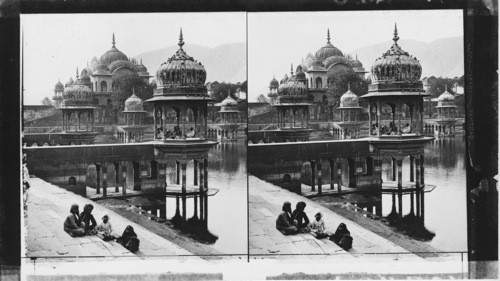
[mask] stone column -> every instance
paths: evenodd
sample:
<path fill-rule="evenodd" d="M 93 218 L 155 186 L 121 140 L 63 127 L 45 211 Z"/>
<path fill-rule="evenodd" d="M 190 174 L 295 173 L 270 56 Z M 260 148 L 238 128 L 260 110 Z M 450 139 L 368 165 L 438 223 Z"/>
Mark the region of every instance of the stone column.
<path fill-rule="evenodd" d="M 186 222 L 186 168 L 187 164 L 183 163 L 181 164 L 182 174 L 182 221 L 185 222 Z"/>
<path fill-rule="evenodd" d="M 119 188 L 120 174 L 119 163 L 114 163 L 115 173 L 115 192 L 117 193 L 119 192 Z"/>
<path fill-rule="evenodd" d="M 205 191 L 204 200 L 204 212 L 205 224 L 205 228 L 208 228 L 208 187 L 209 189 L 208 182 L 208 161 L 206 157 L 204 160 L 204 187 Z"/>
<path fill-rule="evenodd" d="M 422 153 L 420 156 L 420 175 L 421 179 L 420 181 L 421 187 L 424 187 L 425 186 L 424 175 L 424 156 Z"/>
<path fill-rule="evenodd" d="M 410 214 L 412 215 L 416 214 L 414 212 L 414 193 L 412 190 L 410 193 Z"/>
<path fill-rule="evenodd" d="M 200 201 L 200 220 L 203 221 L 204 219 L 204 193 L 205 195 L 204 186 L 204 161 L 199 161 L 199 171 L 200 183 L 199 187 Z"/>
<path fill-rule="evenodd" d="M 402 159 L 397 159 L 397 165 L 398 181 L 398 190 L 401 191 L 402 191 Z"/>
<path fill-rule="evenodd" d="M 100 194 L 101 180 L 101 165 L 97 164 L 95 164 L 96 168 L 96 194 Z"/>
<path fill-rule="evenodd" d="M 338 188 L 338 193 L 342 192 L 341 191 L 342 179 L 342 170 L 341 163 L 339 160 L 337 163 L 337 172 Z"/>
<path fill-rule="evenodd" d="M 125 161 L 122 165 L 122 195 L 126 196 L 126 189 L 127 181 L 126 183 L 127 167 L 126 163 Z"/>
<path fill-rule="evenodd" d="M 315 164 L 317 164 L 313 161 L 310 161 L 311 169 L 311 191 L 314 192 L 315 190 L 315 180 L 316 174 L 315 167 L 316 169 Z"/>
<path fill-rule="evenodd" d="M 195 186 L 198 185 L 198 174 L 197 170 L 198 166 L 198 162 L 195 158 L 193 165 L 194 172 L 193 175 L 194 180 L 193 178 L 194 184 Z"/>
<path fill-rule="evenodd" d="M 380 101 L 377 101 L 377 121 L 378 125 L 377 132 L 377 137 L 380 137 L 381 136 L 380 131 L 381 125 L 382 127 L 381 120 L 381 114 Z"/>
<path fill-rule="evenodd" d="M 392 181 L 396 181 L 397 168 L 396 159 L 397 158 L 391 157 L 392 171 L 392 175 L 391 173 L 392 179 Z"/>
<path fill-rule="evenodd" d="M 410 182 L 414 182 L 414 156 L 410 156 Z"/>
<path fill-rule="evenodd" d="M 101 168 L 102 170 L 102 176 L 103 180 L 102 184 L 103 190 L 103 197 L 107 197 L 107 185 L 108 187 L 107 180 L 107 163 L 105 162 L 104 161 Z"/>
<path fill-rule="evenodd" d="M 179 161 L 174 162 L 177 164 L 175 164 L 176 166 L 176 176 L 175 181 L 178 186 L 180 183 L 180 165 Z"/>
<path fill-rule="evenodd" d="M 402 218 L 403 217 L 402 200 L 402 193 L 400 190 L 398 193 L 398 212 L 399 218 Z"/>
<path fill-rule="evenodd" d="M 334 173 L 335 169 L 335 161 L 333 160 L 331 160 L 329 161 L 330 165 L 330 189 L 333 190 L 334 188 L 334 179 L 335 171 Z"/>
<path fill-rule="evenodd" d="M 317 162 L 318 174 L 318 194 L 321 195 L 322 193 L 322 160 L 320 159 L 319 158 Z"/>

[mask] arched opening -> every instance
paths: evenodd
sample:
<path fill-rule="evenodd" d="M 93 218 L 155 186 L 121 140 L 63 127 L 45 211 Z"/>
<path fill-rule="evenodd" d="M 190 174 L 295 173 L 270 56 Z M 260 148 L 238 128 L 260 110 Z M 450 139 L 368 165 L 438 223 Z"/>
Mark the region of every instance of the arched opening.
<path fill-rule="evenodd" d="M 101 91 L 102 92 L 107 92 L 107 85 L 106 81 L 101 81 L 100 85 Z"/>
<path fill-rule="evenodd" d="M 316 80 L 316 88 L 322 88 L 322 79 L 321 77 L 317 77 Z"/>
<path fill-rule="evenodd" d="M 133 180 L 133 190 L 135 191 L 139 191 L 141 190 L 140 175 L 140 168 L 139 163 L 135 162 L 132 162 Z"/>
<path fill-rule="evenodd" d="M 370 156 L 369 156 L 365 158 L 365 174 L 368 176 L 372 176 L 373 174 L 373 170 L 374 162 L 372 157 Z"/>
<path fill-rule="evenodd" d="M 68 185 L 72 186 L 76 185 L 76 178 L 72 176 L 73 177 L 69 177 L 68 181 Z"/>
<path fill-rule="evenodd" d="M 356 175 L 355 177 L 356 170 L 355 163 L 354 159 L 350 158 L 347 159 L 348 163 L 347 167 L 348 169 L 348 187 L 355 188 L 356 186 Z"/>
<path fill-rule="evenodd" d="M 291 183 L 291 175 L 289 174 L 285 174 L 283 177 L 283 182 L 284 184 Z"/>
<path fill-rule="evenodd" d="M 158 177 L 158 162 L 154 160 L 153 159 L 150 163 L 150 179 L 157 179 Z"/>

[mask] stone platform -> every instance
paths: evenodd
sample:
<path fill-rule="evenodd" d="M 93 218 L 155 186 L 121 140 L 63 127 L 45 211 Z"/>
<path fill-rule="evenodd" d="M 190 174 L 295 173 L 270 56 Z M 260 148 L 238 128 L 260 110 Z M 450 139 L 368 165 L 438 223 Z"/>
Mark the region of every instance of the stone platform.
<path fill-rule="evenodd" d="M 26 257 L 58 258 L 91 257 L 121 257 L 136 258 L 144 256 L 193 256 L 192 253 L 157 235 L 95 202 L 70 192 L 37 178 L 31 178 L 31 187 L 29 192 L 28 211 L 25 219 Z M 140 251 L 132 253 L 114 241 L 106 242 L 95 236 L 87 236 L 75 238 L 68 235 L 63 229 L 64 220 L 69 213 L 70 206 L 74 203 L 78 204 L 81 212 L 85 204 L 94 204 L 93 214 L 97 222 L 101 222 L 101 218 L 105 213 L 110 217 L 110 221 L 116 234 L 120 235 L 127 225 L 131 225 L 137 234 L 140 241 Z"/>
<path fill-rule="evenodd" d="M 400 259 L 422 261 L 424 260 L 420 257 L 386 239 L 339 215 L 325 207 L 306 198 L 278 187 L 250 175 L 249 180 L 249 205 L 250 223 L 249 227 L 250 255 L 288 255 L 293 254 L 323 257 L 328 256 L 341 259 L 351 259 L 376 257 L 377 260 L 384 259 Z M 308 234 L 301 234 L 286 236 L 275 229 L 275 221 L 285 201 L 291 202 L 294 209 L 296 202 L 303 201 L 307 204 L 306 212 L 310 220 L 314 220 L 314 214 L 319 211 L 323 214 L 323 219 L 325 223 L 327 232 L 334 233 L 339 223 L 345 222 L 353 238 L 353 248 L 347 251 L 344 250 L 330 240 L 324 239 L 319 240 Z"/>

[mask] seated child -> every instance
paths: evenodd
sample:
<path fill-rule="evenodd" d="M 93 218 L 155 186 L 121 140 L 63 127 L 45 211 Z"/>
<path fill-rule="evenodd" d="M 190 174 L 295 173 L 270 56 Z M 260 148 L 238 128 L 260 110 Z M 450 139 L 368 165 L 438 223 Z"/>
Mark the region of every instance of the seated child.
<path fill-rule="evenodd" d="M 312 222 L 311 222 L 309 226 L 311 230 L 311 234 L 312 234 L 318 239 L 320 239 L 328 237 L 328 236 L 325 232 L 325 225 L 323 220 L 322 219 L 322 214 L 319 212 L 317 212 L 315 216 L 315 220 Z"/>
<path fill-rule="evenodd" d="M 98 235 L 101 236 L 104 241 L 109 241 L 115 239 L 115 235 L 114 237 L 112 226 L 109 221 L 109 217 L 108 215 L 104 215 L 102 218 L 102 223 L 100 223 L 97 227 Z"/>

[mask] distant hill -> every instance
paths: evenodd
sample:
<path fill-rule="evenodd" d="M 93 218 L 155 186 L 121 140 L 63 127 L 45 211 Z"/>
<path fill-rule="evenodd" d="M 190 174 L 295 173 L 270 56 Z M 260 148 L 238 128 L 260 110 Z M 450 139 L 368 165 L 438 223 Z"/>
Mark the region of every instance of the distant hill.
<path fill-rule="evenodd" d="M 407 40 L 401 39 L 398 43 L 404 51 L 408 52 L 420 61 L 423 70 L 422 77 L 436 76 L 449 77 L 451 78 L 463 76 L 464 72 L 463 35 L 458 37 L 444 38 L 428 43 L 415 40 Z M 348 53 L 354 56 L 358 54 L 358 58 L 362 63 L 368 72 L 373 62 L 392 46 L 393 41 L 387 41 L 382 43 L 367 46 Z"/>
<path fill-rule="evenodd" d="M 246 81 L 246 47 L 245 43 L 232 43 L 218 46 L 214 48 L 210 48 L 198 45 L 186 45 L 182 48 L 196 60 L 200 62 L 204 65 L 207 72 L 207 82 L 211 82 L 215 81 L 237 83 Z M 151 75 L 155 75 L 156 71 L 160 65 L 173 55 L 179 47 L 177 45 L 142 53 L 133 58 L 141 59 Z"/>

